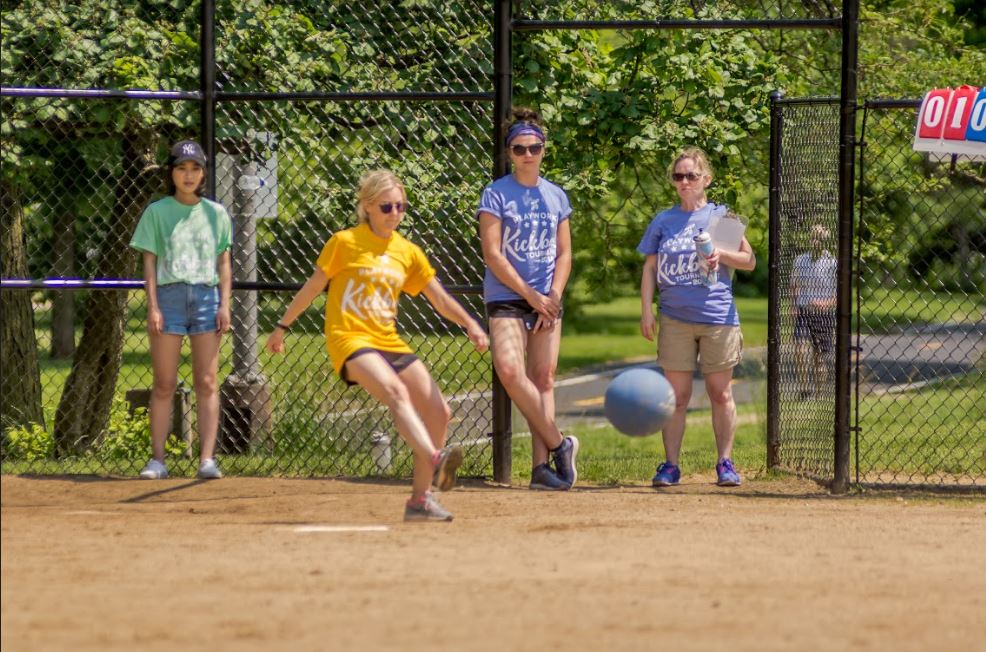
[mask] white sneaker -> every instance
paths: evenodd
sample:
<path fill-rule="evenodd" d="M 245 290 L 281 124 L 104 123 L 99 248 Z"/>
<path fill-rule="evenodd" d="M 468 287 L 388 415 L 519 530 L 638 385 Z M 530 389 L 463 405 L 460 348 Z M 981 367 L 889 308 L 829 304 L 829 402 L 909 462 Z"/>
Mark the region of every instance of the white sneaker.
<path fill-rule="evenodd" d="M 201 462 L 197 474 L 197 479 L 221 479 L 223 476 L 216 463 L 214 458 L 207 458 Z"/>
<path fill-rule="evenodd" d="M 168 478 L 168 471 L 165 465 L 161 462 L 152 458 L 145 466 L 139 475 L 140 478 L 153 480 L 158 479 L 163 479 Z"/>

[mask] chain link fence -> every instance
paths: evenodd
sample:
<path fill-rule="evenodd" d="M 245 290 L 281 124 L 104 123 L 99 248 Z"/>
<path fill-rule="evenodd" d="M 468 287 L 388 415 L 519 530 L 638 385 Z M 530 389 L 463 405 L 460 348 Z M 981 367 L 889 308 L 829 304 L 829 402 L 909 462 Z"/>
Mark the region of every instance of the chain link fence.
<path fill-rule="evenodd" d="M 378 4 L 369 9 L 345 3 L 297 2 L 286 5 L 219 1 L 216 7 L 215 197 L 228 208 L 234 223 L 233 329 L 219 353 L 222 415 L 218 449 L 225 470 L 237 474 L 409 476 L 412 454 L 392 429 L 389 414 L 359 389 L 348 388 L 330 371 L 322 333 L 324 298 L 318 299 L 291 330 L 285 355 L 272 357 L 262 344 L 331 233 L 355 224 L 355 188 L 360 174 L 370 168 L 389 167 L 406 183 L 411 207 L 401 231 L 426 251 L 443 282 L 474 315 L 484 315 L 479 291 L 483 268 L 474 219 L 474 205 L 493 168 L 490 141 L 493 121 L 489 84 L 492 54 L 491 22 L 484 2 L 464 0 L 450 3 Z M 3 96 L 3 291 L 3 472 L 136 473 L 149 456 L 145 407 L 152 378 L 145 325 L 146 308 L 137 253 L 127 246 L 141 212 L 165 189 L 162 167 L 169 143 L 203 133 L 199 71 L 200 2 L 177 2 L 168 7 L 82 2 L 4 6 L 3 87 L 96 91 L 80 97 Z M 403 299 L 398 327 L 431 371 L 454 411 L 448 439 L 466 446 L 465 475 L 489 475 L 491 367 L 488 356 L 479 356 L 457 326 L 444 322 L 423 299 Z M 169 452 L 175 474 L 195 474 L 196 408 L 186 343 Z M 140 99 L 118 97 L 133 87 L 161 89 Z"/>
<path fill-rule="evenodd" d="M 778 414 L 771 419 L 777 429 L 768 443 L 771 465 L 823 480 L 834 477 L 834 447 L 835 289 L 835 260 L 838 232 L 838 162 L 839 104 L 837 100 L 808 101 L 782 100 L 773 104 L 774 172 L 777 180 L 772 210 L 771 285 L 773 328 L 770 354 L 772 403 Z"/>
<path fill-rule="evenodd" d="M 983 412 L 986 354 L 986 162 L 941 159 L 911 150 L 917 102 L 867 103 L 859 113 L 861 141 L 857 178 L 858 217 L 855 228 L 852 368 L 855 382 L 852 404 L 851 474 L 858 485 L 892 485 L 982 488 L 986 483 L 986 419 Z M 774 105 L 775 166 L 777 178 L 772 275 L 776 275 L 772 320 L 775 324 L 772 391 L 776 430 L 769 444 L 770 465 L 827 481 L 835 474 L 834 439 L 835 298 L 838 233 L 837 197 L 839 105 L 835 100 L 783 100 Z"/>
<path fill-rule="evenodd" d="M 855 482 L 865 485 L 886 484 L 986 487 L 986 245 L 986 162 L 943 158 L 911 150 L 919 102 L 865 105 L 861 117 L 863 144 L 859 163 L 856 296 L 856 436 L 854 442 Z"/>

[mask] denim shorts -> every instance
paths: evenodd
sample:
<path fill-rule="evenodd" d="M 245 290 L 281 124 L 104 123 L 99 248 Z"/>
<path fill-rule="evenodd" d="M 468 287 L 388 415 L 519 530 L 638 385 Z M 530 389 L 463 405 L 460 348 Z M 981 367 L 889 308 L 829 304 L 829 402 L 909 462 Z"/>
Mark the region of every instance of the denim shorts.
<path fill-rule="evenodd" d="M 163 332 L 176 335 L 196 335 L 209 332 L 217 332 L 216 317 L 219 307 L 219 297 L 218 286 L 180 283 L 162 285 L 157 288 L 158 305 L 164 320 Z"/>

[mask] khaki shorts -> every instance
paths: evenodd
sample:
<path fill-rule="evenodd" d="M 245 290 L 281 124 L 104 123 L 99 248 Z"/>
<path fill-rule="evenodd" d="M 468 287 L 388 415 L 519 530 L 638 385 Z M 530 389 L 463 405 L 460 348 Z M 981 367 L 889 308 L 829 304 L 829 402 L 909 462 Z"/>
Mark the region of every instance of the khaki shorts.
<path fill-rule="evenodd" d="M 658 360 L 662 368 L 671 371 L 694 371 L 697 365 L 704 374 L 728 370 L 738 365 L 742 358 L 743 337 L 739 326 L 716 325 L 687 323 L 662 315 L 660 319 L 658 343 Z"/>

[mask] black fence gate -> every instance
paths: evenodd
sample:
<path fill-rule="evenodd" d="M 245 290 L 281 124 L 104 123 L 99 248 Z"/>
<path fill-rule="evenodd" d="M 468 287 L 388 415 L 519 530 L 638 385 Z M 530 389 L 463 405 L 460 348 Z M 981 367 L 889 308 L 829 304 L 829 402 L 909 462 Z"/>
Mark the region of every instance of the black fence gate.
<path fill-rule="evenodd" d="M 849 480 L 860 486 L 916 486 L 979 490 L 986 488 L 986 186 L 986 162 L 947 157 L 943 161 L 911 149 L 918 101 L 876 101 L 863 104 L 857 114 L 858 151 L 856 223 L 841 237 L 852 238 L 852 287 L 841 288 L 852 295 L 852 335 L 843 351 L 836 350 L 835 293 L 839 231 L 837 217 L 838 105 L 836 100 L 775 100 L 773 110 L 771 244 L 771 303 L 768 465 L 838 483 L 840 446 L 850 459 Z M 837 354 L 850 358 L 851 427 L 840 433 L 835 413 L 837 402 L 835 373 Z"/>

